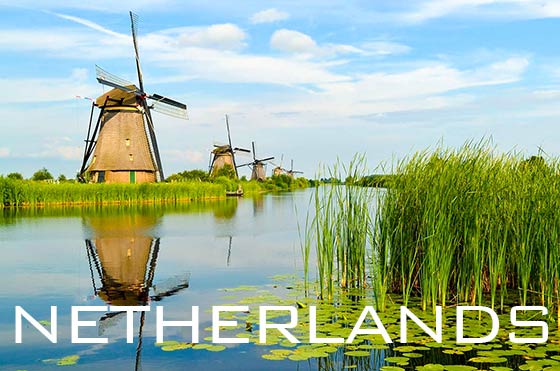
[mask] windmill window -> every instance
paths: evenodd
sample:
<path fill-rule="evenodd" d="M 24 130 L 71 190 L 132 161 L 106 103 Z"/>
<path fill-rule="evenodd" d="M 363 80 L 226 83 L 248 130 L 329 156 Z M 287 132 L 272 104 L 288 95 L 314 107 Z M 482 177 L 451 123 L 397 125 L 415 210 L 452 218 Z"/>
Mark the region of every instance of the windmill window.
<path fill-rule="evenodd" d="M 126 138 L 125 141 L 126 146 L 129 147 L 130 145 L 130 139 L 128 138 Z"/>
<path fill-rule="evenodd" d="M 133 159 L 133 154 L 129 154 L 129 159 L 132 163 Z"/>
<path fill-rule="evenodd" d="M 92 164 L 94 164 L 96 161 L 96 155 L 93 156 Z"/>

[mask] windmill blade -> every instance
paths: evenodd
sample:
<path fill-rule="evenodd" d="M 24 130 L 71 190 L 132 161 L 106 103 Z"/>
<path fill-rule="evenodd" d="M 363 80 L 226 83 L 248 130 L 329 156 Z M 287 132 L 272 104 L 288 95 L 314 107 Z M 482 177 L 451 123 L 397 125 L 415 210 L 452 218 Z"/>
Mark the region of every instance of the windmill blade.
<path fill-rule="evenodd" d="M 238 147 L 236 147 L 232 150 L 237 151 L 248 153 L 252 153 L 251 152 L 250 150 Z"/>
<path fill-rule="evenodd" d="M 290 171 L 291 173 L 296 174 L 303 174 L 303 172 L 301 171 Z"/>
<path fill-rule="evenodd" d="M 255 146 L 255 142 L 253 140 L 252 142 L 252 146 L 253 160 L 256 161 L 257 161 L 256 156 Z"/>
<path fill-rule="evenodd" d="M 274 159 L 274 157 L 267 157 L 269 158 L 261 159 L 260 159 L 256 161 L 263 162 L 268 161 Z"/>
<path fill-rule="evenodd" d="M 187 112 L 187 106 L 182 103 L 166 97 L 162 96 L 158 94 L 152 94 L 147 97 L 152 101 L 152 107 L 155 111 L 174 117 L 184 119 L 188 119 Z"/>
<path fill-rule="evenodd" d="M 251 163 L 247 163 L 240 165 L 235 166 L 238 168 L 246 166 L 254 165 L 254 162 L 249 162 Z"/>
<path fill-rule="evenodd" d="M 179 102 L 161 95 L 157 94 L 151 94 L 148 98 L 155 101 L 155 102 L 164 104 L 172 106 L 181 109 L 186 110 L 187 108 L 186 104 Z"/>
<path fill-rule="evenodd" d="M 233 148 L 232 145 L 230 132 L 228 116 L 227 113 L 225 116 L 227 132 L 228 136 L 228 141 L 230 148 Z"/>
<path fill-rule="evenodd" d="M 151 107 L 154 111 L 170 116 L 181 119 L 188 119 L 187 111 L 186 109 L 182 109 L 162 103 L 155 101 Z"/>
<path fill-rule="evenodd" d="M 293 158 L 291 161 L 291 164 L 290 171 L 294 170 L 293 169 Z"/>
<path fill-rule="evenodd" d="M 122 90 L 126 92 L 130 93 L 139 94 L 138 89 L 134 85 L 134 84 L 128 81 L 108 72 L 96 65 L 96 77 L 98 82 L 105 85 Z"/>
<path fill-rule="evenodd" d="M 130 13 L 131 23 L 131 29 L 135 54 L 135 55 L 137 70 L 138 77 L 139 87 L 142 92 L 144 91 L 142 76 L 139 57 L 137 42 L 136 35 L 137 37 L 137 28 L 138 16 L 131 11 Z"/>

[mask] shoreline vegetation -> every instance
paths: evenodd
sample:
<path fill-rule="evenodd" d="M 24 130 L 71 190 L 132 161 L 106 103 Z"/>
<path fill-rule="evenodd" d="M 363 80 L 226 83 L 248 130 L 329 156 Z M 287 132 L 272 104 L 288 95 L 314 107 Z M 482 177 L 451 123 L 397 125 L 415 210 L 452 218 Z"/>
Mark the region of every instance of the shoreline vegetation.
<path fill-rule="evenodd" d="M 309 294 L 331 302 L 339 289 L 362 289 L 372 292 L 377 310 L 382 311 L 397 298 L 406 306 L 411 301 L 418 302 L 422 310 L 459 305 L 486 305 L 503 311 L 511 303 L 546 306 L 553 313 L 560 314 L 560 167 L 558 159 L 536 156 L 526 159 L 516 153 L 498 154 L 488 142 L 468 143 L 457 150 L 442 148 L 417 153 L 396 164 L 392 175 L 385 179 L 386 189 L 364 188 L 365 159 L 357 155 L 348 167 L 338 165 L 328 170 L 334 178 L 346 179 L 346 186 L 317 186 L 310 202 L 315 214 L 308 214 L 302 245 L 305 279 L 310 276 L 310 270 L 315 269 L 316 291 Z M 316 267 L 308 260 L 312 249 L 317 255 Z"/>
<path fill-rule="evenodd" d="M 272 177 L 262 182 L 233 179 L 223 176 L 202 179 L 182 176 L 180 174 L 174 174 L 167 182 L 134 184 L 96 184 L 88 183 L 84 184 L 71 181 L 52 182 L 16 179 L 9 177 L 0 176 L 0 196 L 3 208 L 99 205 L 177 203 L 199 200 L 221 199 L 226 198 L 226 192 L 236 191 L 240 185 L 245 195 L 249 196 L 267 192 L 279 192 L 305 188 L 309 187 L 309 181 L 304 178 L 291 178 L 285 175 Z"/>

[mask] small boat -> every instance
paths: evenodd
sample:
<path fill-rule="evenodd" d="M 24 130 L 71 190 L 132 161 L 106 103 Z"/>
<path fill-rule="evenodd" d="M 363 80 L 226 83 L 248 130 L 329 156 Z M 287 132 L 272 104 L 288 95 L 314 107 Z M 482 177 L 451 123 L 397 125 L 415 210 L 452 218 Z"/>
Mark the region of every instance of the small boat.
<path fill-rule="evenodd" d="M 239 188 L 235 191 L 226 191 L 226 196 L 231 197 L 239 197 L 243 196 L 244 192 L 240 185 Z"/>

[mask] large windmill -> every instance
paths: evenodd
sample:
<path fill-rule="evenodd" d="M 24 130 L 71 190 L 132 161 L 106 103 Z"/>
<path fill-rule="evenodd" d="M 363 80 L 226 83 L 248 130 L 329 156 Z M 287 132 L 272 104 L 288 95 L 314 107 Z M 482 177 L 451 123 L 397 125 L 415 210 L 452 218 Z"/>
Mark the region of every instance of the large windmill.
<path fill-rule="evenodd" d="M 275 157 L 270 157 L 261 159 L 257 159 L 256 156 L 255 146 L 255 142 L 252 142 L 252 147 L 253 161 L 239 166 L 238 167 L 248 166 L 252 169 L 251 180 L 265 181 L 266 177 L 266 171 L 265 167 L 266 165 L 266 161 L 271 161 Z"/>
<path fill-rule="evenodd" d="M 229 144 L 221 145 L 214 145 L 215 148 L 212 150 L 210 155 L 209 174 L 210 176 L 214 176 L 220 169 L 227 165 L 231 166 L 234 170 L 237 178 L 238 176 L 237 168 L 235 160 L 235 152 L 241 152 L 250 153 L 250 150 L 232 146 L 231 136 L 230 132 L 228 115 L 225 115 L 225 118 Z"/>
<path fill-rule="evenodd" d="M 132 39 L 135 53 L 136 67 L 138 78 L 138 86 L 114 75 L 96 66 L 97 81 L 102 84 L 113 88 L 99 97 L 93 102 L 81 169 L 79 179 L 83 181 L 115 183 L 130 183 L 151 182 L 164 179 L 164 175 L 152 117 L 151 110 L 157 111 L 174 117 L 187 119 L 187 109 L 186 105 L 158 94 L 149 94 L 145 92 L 139 58 L 137 40 L 137 16 L 130 11 Z M 96 124 L 92 126 L 95 106 L 100 109 Z"/>

